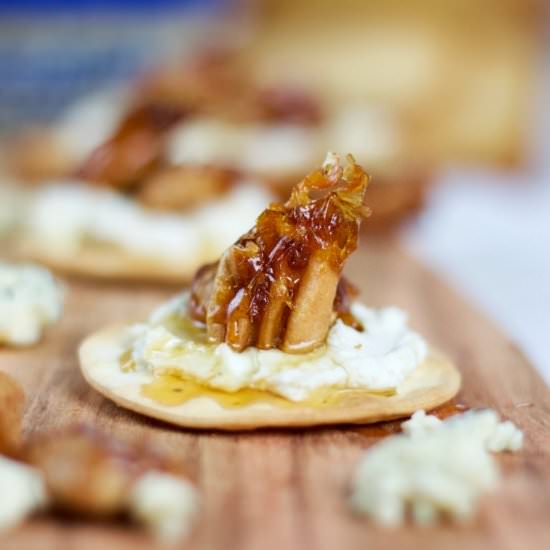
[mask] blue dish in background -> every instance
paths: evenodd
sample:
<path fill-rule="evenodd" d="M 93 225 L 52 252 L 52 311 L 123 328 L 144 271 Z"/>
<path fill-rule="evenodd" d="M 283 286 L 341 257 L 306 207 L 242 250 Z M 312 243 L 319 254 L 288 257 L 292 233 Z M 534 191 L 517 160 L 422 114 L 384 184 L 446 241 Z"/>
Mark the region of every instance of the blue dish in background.
<path fill-rule="evenodd" d="M 157 0 L 153 2 L 144 0 L 53 0 L 48 2 L 36 0 L 0 0 L 0 132 L 23 124 L 48 122 L 57 116 L 67 105 L 83 95 L 132 77 L 177 49 L 183 49 L 191 32 L 185 22 L 186 18 L 214 16 L 225 3 L 221 0 Z"/>

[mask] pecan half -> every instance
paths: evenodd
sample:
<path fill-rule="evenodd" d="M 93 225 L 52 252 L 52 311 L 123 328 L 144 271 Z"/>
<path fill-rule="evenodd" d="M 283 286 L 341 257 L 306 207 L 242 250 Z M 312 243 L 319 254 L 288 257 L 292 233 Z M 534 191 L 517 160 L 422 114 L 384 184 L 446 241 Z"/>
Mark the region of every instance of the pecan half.
<path fill-rule="evenodd" d="M 356 248 L 360 222 L 366 211 L 363 202 L 369 177 L 349 156 L 344 167 L 336 156 L 329 156 L 322 168 L 310 174 L 293 189 L 290 199 L 285 204 L 273 204 L 260 215 L 254 228 L 244 235 L 224 253 L 218 263 L 200 270 L 194 280 L 189 312 L 195 320 L 205 323 L 208 336 L 212 342 L 225 342 L 239 352 L 251 345 L 263 349 L 278 348 L 291 353 L 307 352 L 322 344 L 335 318 L 339 316 L 348 324 L 356 324 L 343 297 L 348 287 L 340 281 L 343 263 Z"/>

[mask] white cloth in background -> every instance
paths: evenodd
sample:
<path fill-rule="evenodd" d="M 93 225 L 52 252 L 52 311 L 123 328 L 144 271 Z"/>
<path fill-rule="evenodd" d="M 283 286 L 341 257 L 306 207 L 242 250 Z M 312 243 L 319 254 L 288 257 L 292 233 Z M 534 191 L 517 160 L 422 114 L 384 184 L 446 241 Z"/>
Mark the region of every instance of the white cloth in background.
<path fill-rule="evenodd" d="M 550 382 L 550 170 L 542 170 L 540 174 L 513 175 L 477 171 L 457 170 L 444 176 L 440 186 L 434 190 L 426 210 L 402 235 L 408 249 L 445 277 L 493 318 L 526 353 L 548 382 Z"/>

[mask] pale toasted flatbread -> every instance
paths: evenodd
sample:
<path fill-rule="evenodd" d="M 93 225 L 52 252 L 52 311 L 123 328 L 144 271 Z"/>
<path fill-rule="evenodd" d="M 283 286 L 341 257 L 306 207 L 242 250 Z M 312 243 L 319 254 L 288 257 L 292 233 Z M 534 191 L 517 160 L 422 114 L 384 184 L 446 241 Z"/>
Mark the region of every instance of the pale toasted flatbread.
<path fill-rule="evenodd" d="M 130 335 L 128 326 L 115 326 L 94 334 L 84 341 L 80 349 L 81 370 L 88 383 L 103 395 L 124 408 L 183 427 L 226 430 L 245 430 L 269 427 L 300 427 L 348 423 L 363 424 L 405 417 L 420 409 L 428 410 L 440 405 L 454 397 L 460 388 L 461 378 L 457 369 L 445 358 L 432 352 L 426 361 L 412 373 L 398 389 L 396 395 L 386 396 L 366 393 L 351 393 L 349 399 L 339 399 L 333 404 L 312 407 L 298 403 L 287 406 L 277 406 L 268 401 L 254 403 L 239 407 L 225 408 L 209 397 L 198 397 L 179 405 L 164 405 L 142 395 L 142 385 L 152 381 L 152 375 L 145 373 L 123 373 L 120 368 L 120 357 L 126 350 Z"/>
<path fill-rule="evenodd" d="M 15 248 L 14 256 L 36 261 L 49 267 L 56 271 L 86 277 L 109 280 L 142 281 L 151 281 L 165 283 L 185 283 L 190 281 L 198 268 L 202 265 L 216 258 L 220 251 L 210 254 L 206 248 L 200 256 L 174 258 L 141 256 L 114 246 L 104 246 L 92 244 L 82 246 L 76 254 L 51 246 L 46 246 L 40 242 L 27 239 L 20 239 Z"/>

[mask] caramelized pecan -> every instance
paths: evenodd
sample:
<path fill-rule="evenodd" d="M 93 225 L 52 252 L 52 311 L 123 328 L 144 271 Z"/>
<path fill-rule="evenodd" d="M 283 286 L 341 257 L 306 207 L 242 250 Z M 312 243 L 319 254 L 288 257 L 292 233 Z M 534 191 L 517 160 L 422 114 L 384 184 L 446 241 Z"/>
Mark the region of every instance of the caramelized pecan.
<path fill-rule="evenodd" d="M 324 343 L 331 325 L 338 315 L 349 324 L 355 324 L 345 297 L 349 288 L 341 280 L 341 270 L 346 259 L 356 248 L 360 222 L 367 209 L 362 205 L 369 177 L 349 156 L 347 166 L 342 166 L 336 157 L 329 157 L 321 169 L 310 174 L 293 189 L 290 199 L 284 204 L 273 204 L 260 215 L 254 228 L 244 235 L 224 253 L 218 263 L 200 270 L 194 280 L 189 312 L 195 320 L 205 323 L 208 338 L 213 342 L 225 342 L 238 352 L 251 345 L 265 350 L 276 347 L 293 354 L 309 351 Z"/>
<path fill-rule="evenodd" d="M 78 426 L 59 432 L 41 434 L 31 439 L 24 449 L 24 460 L 41 471 L 50 497 L 55 506 L 69 512 L 92 516 L 106 517 L 115 516 L 126 511 L 129 503 L 129 495 L 136 481 L 145 473 L 152 470 L 179 474 L 181 473 L 173 463 L 151 451 L 144 441 L 133 445 L 117 440 L 90 427 Z"/>
<path fill-rule="evenodd" d="M 137 184 L 161 164 L 164 152 L 168 131 L 185 116 L 185 112 L 171 104 L 149 103 L 140 106 L 131 111 L 121 123 L 111 138 L 94 150 L 78 171 L 77 175 L 85 180 L 122 189 L 129 188 Z"/>

